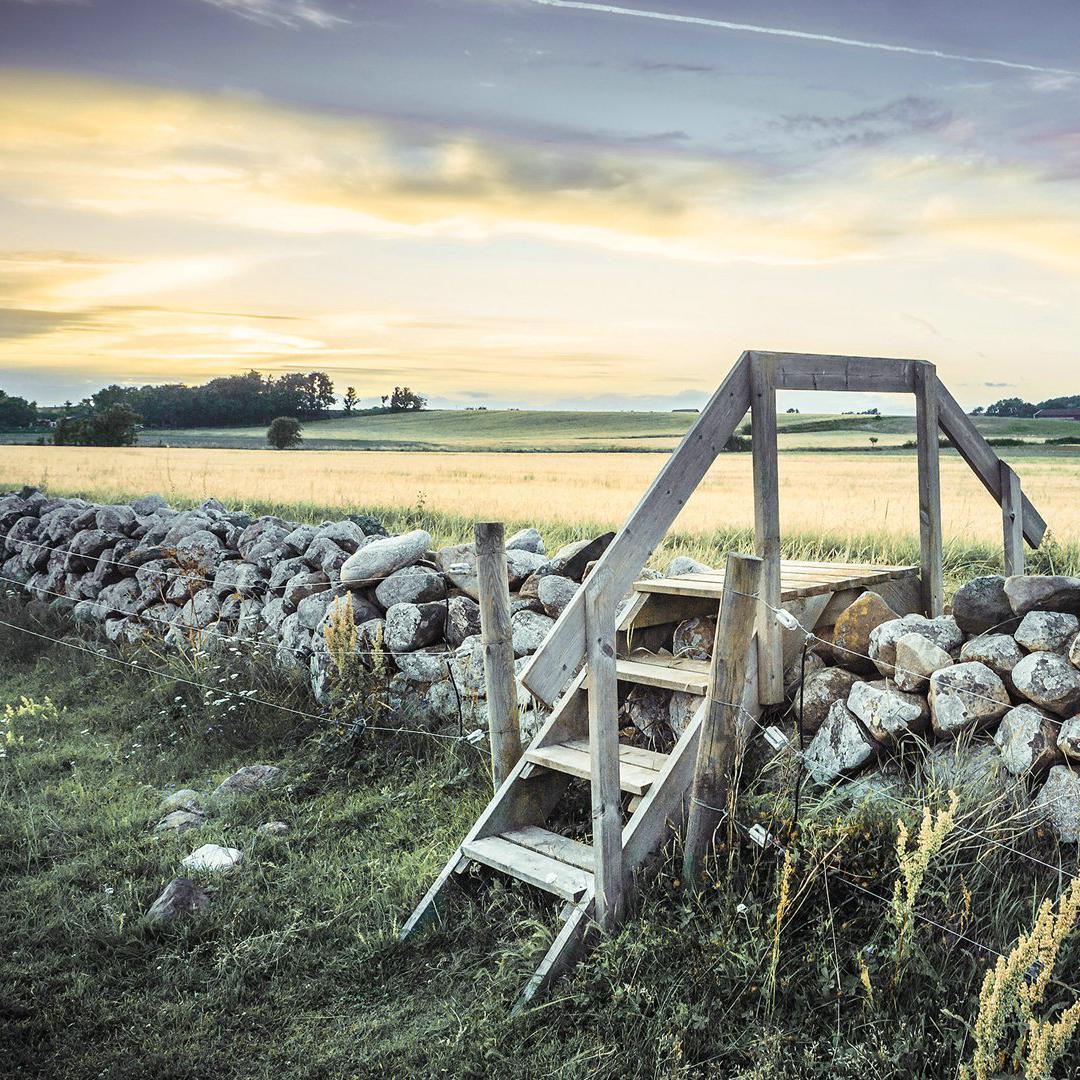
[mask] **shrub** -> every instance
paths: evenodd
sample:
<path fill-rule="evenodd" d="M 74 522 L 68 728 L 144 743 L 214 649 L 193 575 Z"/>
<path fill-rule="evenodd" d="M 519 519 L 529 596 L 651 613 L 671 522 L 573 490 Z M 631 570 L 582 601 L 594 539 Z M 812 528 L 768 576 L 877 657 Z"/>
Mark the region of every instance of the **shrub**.
<path fill-rule="evenodd" d="M 272 422 L 267 431 L 267 441 L 270 446 L 279 450 L 296 448 L 302 442 L 301 425 L 294 417 L 277 417 Z"/>

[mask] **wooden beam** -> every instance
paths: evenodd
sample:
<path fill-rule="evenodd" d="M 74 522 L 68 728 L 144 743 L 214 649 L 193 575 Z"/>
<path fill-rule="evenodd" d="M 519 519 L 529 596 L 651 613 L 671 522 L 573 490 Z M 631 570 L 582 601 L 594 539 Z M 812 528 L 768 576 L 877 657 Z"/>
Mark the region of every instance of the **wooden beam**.
<path fill-rule="evenodd" d="M 1004 461 L 1000 461 L 1000 468 L 1002 496 L 1001 502 L 1003 521 L 1004 555 L 1005 574 L 1009 576 L 1022 575 L 1025 571 L 1025 561 L 1024 540 L 1022 526 L 1023 500 L 1020 480 L 1018 474 Z"/>
<path fill-rule="evenodd" d="M 483 522 L 475 525 L 478 585 L 491 757 L 494 787 L 497 791 L 521 756 L 521 746 L 507 566 L 503 523 Z"/>
<path fill-rule="evenodd" d="M 818 354 L 772 353 L 754 350 L 749 354 L 753 357 L 770 358 L 776 360 L 776 386 L 781 389 L 893 393 L 914 392 L 912 361 L 906 359 Z"/>
<path fill-rule="evenodd" d="M 609 932 L 618 926 L 624 911 L 625 883 L 623 861 L 618 716 L 618 695 L 615 644 L 616 594 L 611 586 L 612 576 L 610 569 L 596 567 L 584 585 L 586 637 L 587 642 L 589 737 L 596 921 L 603 931 Z"/>
<path fill-rule="evenodd" d="M 938 419 L 938 381 L 934 364 L 919 362 L 914 365 L 916 408 L 921 581 L 923 612 L 934 619 L 944 612 L 944 574 L 943 570 Z"/>
<path fill-rule="evenodd" d="M 756 354 L 751 358 L 751 395 L 753 474 L 755 517 L 755 547 L 763 563 L 760 580 L 761 600 L 758 621 L 758 657 L 760 704 L 780 704 L 783 700 L 783 667 L 780 629 L 773 610 L 781 604 L 781 572 L 776 399 L 775 382 L 778 360 L 772 356 Z"/>
<path fill-rule="evenodd" d="M 695 764 L 683 861 L 683 880 L 690 889 L 698 887 L 705 856 L 712 844 L 714 834 L 725 814 L 730 824 L 734 817 L 732 773 L 737 750 L 740 719 L 737 707 L 747 678 L 748 655 L 752 642 L 756 603 L 750 597 L 760 589 L 765 563 L 759 558 L 731 553 L 727 559 L 727 579 L 733 586 L 724 593 L 715 639 L 709 686 Z"/>
<path fill-rule="evenodd" d="M 611 571 L 612 591 L 620 597 L 631 584 L 733 433 L 749 407 L 749 361 L 745 354 L 740 358 L 648 490 L 597 565 Z M 522 681 L 538 698 L 551 704 L 582 662 L 585 651 L 584 590 L 579 590 L 564 610 L 549 635 L 522 675 Z"/>
<path fill-rule="evenodd" d="M 939 380 L 938 393 L 939 425 L 943 431 L 986 488 L 1000 505 L 1002 500 L 1000 460 L 958 403 Z M 1021 495 L 1023 536 L 1033 548 L 1038 548 L 1046 531 L 1046 523 L 1026 495 Z"/>

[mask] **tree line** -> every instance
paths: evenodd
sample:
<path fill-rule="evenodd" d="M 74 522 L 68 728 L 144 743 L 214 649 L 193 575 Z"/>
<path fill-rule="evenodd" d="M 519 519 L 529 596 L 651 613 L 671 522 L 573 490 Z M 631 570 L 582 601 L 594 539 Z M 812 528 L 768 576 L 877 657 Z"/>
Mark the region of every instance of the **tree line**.
<path fill-rule="evenodd" d="M 1036 403 L 1031 403 L 1019 397 L 1003 398 L 984 409 L 980 407 L 972 410 L 971 415 L 983 415 L 997 417 L 1030 418 L 1040 411 L 1046 409 L 1080 409 L 1080 395 L 1055 397 Z"/>

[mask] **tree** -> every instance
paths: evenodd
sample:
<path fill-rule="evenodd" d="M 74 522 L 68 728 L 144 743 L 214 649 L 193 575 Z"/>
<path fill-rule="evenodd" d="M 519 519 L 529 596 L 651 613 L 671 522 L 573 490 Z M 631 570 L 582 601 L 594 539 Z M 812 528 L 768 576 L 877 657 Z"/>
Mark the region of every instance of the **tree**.
<path fill-rule="evenodd" d="M 1009 417 L 1022 417 L 1031 418 L 1037 410 L 1037 406 L 1017 397 L 1002 399 L 989 406 L 986 410 L 986 416 Z"/>
<path fill-rule="evenodd" d="M 30 402 L 21 397 L 10 396 L 0 389 L 0 430 L 6 430 L 32 428 L 37 424 L 37 406 L 35 402 Z"/>
<path fill-rule="evenodd" d="M 84 416 L 66 416 L 58 422 L 53 439 L 54 445 L 85 446 L 132 446 L 137 440 L 136 427 L 142 418 L 126 404 L 115 404 L 103 409 L 95 410 Z"/>
<path fill-rule="evenodd" d="M 879 438 L 874 436 L 872 436 L 868 439 L 872 446 L 872 448 L 876 448 Z"/>
<path fill-rule="evenodd" d="M 302 442 L 301 425 L 294 417 L 280 416 L 272 421 L 267 431 L 267 441 L 269 445 L 276 449 L 282 450 L 295 448 Z"/>
<path fill-rule="evenodd" d="M 396 387 L 389 397 L 389 407 L 391 411 L 419 411 L 426 407 L 427 399 L 413 392 L 407 387 Z M 381 399 L 384 405 L 388 402 L 385 394 Z"/>
<path fill-rule="evenodd" d="M 969 415 L 974 416 L 980 416 L 984 414 L 986 410 L 983 406 L 977 406 L 971 410 Z"/>
<path fill-rule="evenodd" d="M 343 400 L 344 411 L 347 415 L 352 413 L 356 407 L 359 399 L 354 387 L 350 386 L 346 388 Z"/>

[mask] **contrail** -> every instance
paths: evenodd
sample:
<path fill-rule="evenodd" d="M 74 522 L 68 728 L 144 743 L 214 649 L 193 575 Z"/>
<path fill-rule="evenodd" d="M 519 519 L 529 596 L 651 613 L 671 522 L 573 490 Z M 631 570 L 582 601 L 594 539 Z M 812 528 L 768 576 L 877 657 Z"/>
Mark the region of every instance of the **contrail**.
<path fill-rule="evenodd" d="M 626 16 L 727 30 L 825 43 L 851 47 L 993 66 L 1035 73 L 1080 76 L 1080 71 L 1036 65 L 996 58 L 952 53 L 948 52 L 776 27 L 763 26 L 667 12 L 653 11 L 575 0 L 529 0 L 535 4 L 559 8 Z"/>

